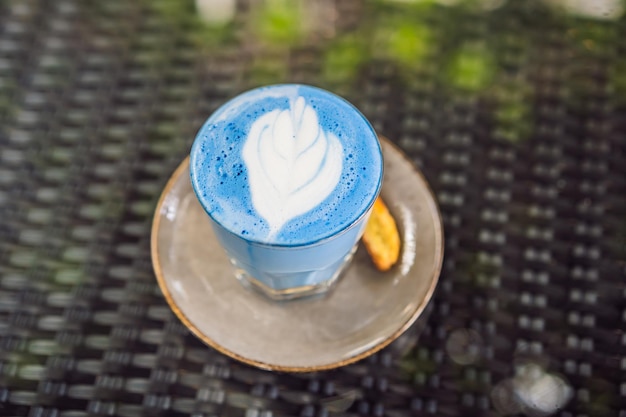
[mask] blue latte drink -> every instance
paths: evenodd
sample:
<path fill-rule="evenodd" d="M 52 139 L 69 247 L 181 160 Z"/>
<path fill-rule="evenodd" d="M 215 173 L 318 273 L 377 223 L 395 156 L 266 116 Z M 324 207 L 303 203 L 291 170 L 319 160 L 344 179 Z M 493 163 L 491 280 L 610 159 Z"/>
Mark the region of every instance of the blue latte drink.
<path fill-rule="evenodd" d="M 289 298 L 324 291 L 337 279 L 341 270 L 348 262 L 363 231 L 372 205 L 381 188 L 383 166 L 380 145 L 372 127 L 356 108 L 338 96 L 317 88 L 301 85 L 277 85 L 252 90 L 232 99 L 211 115 L 197 135 L 190 154 L 190 172 L 192 185 L 200 203 L 211 219 L 217 237 L 237 269 L 239 278 L 276 298 Z"/>

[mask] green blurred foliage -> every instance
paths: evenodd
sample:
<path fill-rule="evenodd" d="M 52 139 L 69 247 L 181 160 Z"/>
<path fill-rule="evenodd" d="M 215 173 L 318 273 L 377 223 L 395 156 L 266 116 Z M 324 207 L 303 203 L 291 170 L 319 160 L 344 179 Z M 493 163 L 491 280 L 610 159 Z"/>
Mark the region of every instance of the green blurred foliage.
<path fill-rule="evenodd" d="M 252 22 L 254 33 L 258 36 L 260 40 L 271 45 L 275 45 L 286 47 L 296 44 L 304 38 L 305 32 L 303 22 L 304 17 L 301 2 L 293 0 L 266 0 L 254 9 L 252 13 Z"/>
<path fill-rule="evenodd" d="M 364 21 L 355 30 L 339 35 L 324 48 L 323 79 L 334 85 L 353 82 L 361 71 L 369 65 L 374 65 L 381 60 L 391 62 L 400 70 L 399 75 L 408 81 L 415 70 L 423 66 L 431 56 L 437 44 L 434 32 L 424 20 L 428 15 L 432 1 L 420 1 L 396 4 L 388 4 L 378 1 L 368 3 Z"/>
<path fill-rule="evenodd" d="M 446 80 L 454 87 L 470 92 L 477 92 L 486 88 L 493 83 L 495 76 L 497 72 L 495 58 L 492 53 L 485 44 L 479 43 L 469 43 L 463 45 L 457 50 L 452 53 L 446 65 L 444 72 Z"/>
<path fill-rule="evenodd" d="M 532 132 L 533 120 L 533 113 L 532 109 L 533 97 L 533 91 L 529 83 L 522 79 L 518 78 L 500 80 L 494 88 L 493 94 L 495 102 L 494 115 L 495 129 L 496 137 L 513 143 L 528 139 Z"/>
<path fill-rule="evenodd" d="M 327 47 L 324 52 L 322 68 L 322 75 L 325 80 L 332 83 L 348 83 L 356 77 L 360 68 L 364 65 L 369 58 L 369 53 L 368 46 L 364 38 L 350 33 L 349 35 L 338 38 Z"/>
<path fill-rule="evenodd" d="M 146 7 L 153 11 L 158 17 L 167 21 L 173 30 L 178 30 L 178 34 L 182 36 L 188 36 L 190 41 L 199 48 L 212 48 L 230 46 L 235 40 L 235 27 L 233 22 L 213 23 L 208 23 L 203 20 L 196 9 L 194 0 L 150 0 L 146 2 Z"/>
<path fill-rule="evenodd" d="M 529 0 L 524 2 L 476 0 L 364 0 L 362 16 L 356 25 L 319 35 L 309 32 L 311 16 L 307 16 L 308 3 L 300 0 L 259 0 L 251 4 L 244 30 L 237 32 L 234 22 L 215 25 L 204 23 L 199 16 L 193 0 L 143 0 L 146 7 L 202 48 L 210 47 L 252 45 L 257 47 L 247 69 L 247 77 L 255 85 L 270 84 L 288 81 L 289 56 L 292 50 L 305 45 L 319 52 L 321 83 L 332 90 L 345 92 L 357 87 L 360 74 L 383 62 L 392 64 L 396 71 L 398 83 L 416 85 L 426 80 L 451 98 L 464 96 L 486 101 L 490 107 L 497 137 L 512 143 L 523 141 L 532 135 L 534 85 L 531 76 L 535 64 L 548 57 L 542 56 L 541 39 L 535 36 L 548 28 L 566 42 L 563 47 L 575 57 L 564 73 L 572 102 L 581 101 L 599 86 L 587 80 L 587 66 L 612 53 L 610 48 L 618 42 L 619 22 L 596 20 L 566 14 L 542 0 Z M 609 87 L 617 96 L 626 97 L 626 60 L 608 69 Z M 498 23 L 506 19 L 518 22 L 518 26 L 504 26 Z M 0 95 L 0 111 L 6 107 Z M 247 36 L 237 38 L 237 33 L 243 33 Z"/>
<path fill-rule="evenodd" d="M 402 20 L 396 18 L 383 23 L 379 25 L 375 33 L 373 46 L 375 50 L 380 52 L 384 56 L 404 66 L 411 67 L 419 66 L 428 56 L 435 44 L 434 36 L 431 29 L 420 21 Z"/>
<path fill-rule="evenodd" d="M 173 21 L 183 21 L 189 19 L 190 16 L 195 13 L 195 6 L 193 0 L 153 0 L 146 3 L 151 6 L 156 13 Z"/>
<path fill-rule="evenodd" d="M 518 142 L 527 139 L 531 133 L 532 129 L 532 113 L 530 103 L 523 101 L 511 101 L 509 102 L 501 103 L 495 110 L 494 118 L 497 124 L 496 131 L 497 136 L 510 142 Z"/>

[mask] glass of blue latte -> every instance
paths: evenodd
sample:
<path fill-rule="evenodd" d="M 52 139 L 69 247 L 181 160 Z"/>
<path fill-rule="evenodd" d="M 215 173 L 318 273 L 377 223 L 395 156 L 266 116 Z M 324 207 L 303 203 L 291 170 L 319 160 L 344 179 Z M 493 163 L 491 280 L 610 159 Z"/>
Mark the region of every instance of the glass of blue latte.
<path fill-rule="evenodd" d="M 190 155 L 190 173 L 193 190 L 211 221 L 215 234 L 235 268 L 235 276 L 246 285 L 254 288 L 274 299 L 292 299 L 327 292 L 337 280 L 352 258 L 382 184 L 383 164 L 381 149 L 376 133 L 364 116 L 350 103 L 336 95 L 321 89 L 305 85 L 285 84 L 258 88 L 244 93 L 228 101 L 210 116 L 196 136 Z"/>

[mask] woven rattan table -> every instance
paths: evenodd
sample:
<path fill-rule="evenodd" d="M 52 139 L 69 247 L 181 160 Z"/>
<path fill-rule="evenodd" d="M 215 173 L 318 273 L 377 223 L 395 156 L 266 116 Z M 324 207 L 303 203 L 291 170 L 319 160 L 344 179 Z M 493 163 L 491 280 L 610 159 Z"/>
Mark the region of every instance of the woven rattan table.
<path fill-rule="evenodd" d="M 332 415 L 413 416 L 626 416 L 626 15 L 623 1 L 500 0 L 446 1 L 323 0 L 319 1 L 0 0 L 0 415 L 41 417 L 120 416 L 328 416 Z M 428 311 L 404 337 L 375 355 L 347 367 L 311 374 L 265 372 L 237 362 L 204 345 L 173 315 L 157 286 L 150 259 L 150 229 L 154 208 L 168 177 L 188 153 L 194 135 L 206 117 L 225 100 L 251 87 L 278 82 L 302 82 L 333 90 L 351 101 L 422 170 L 433 188 L 443 214 L 446 246 L 442 275 Z"/>

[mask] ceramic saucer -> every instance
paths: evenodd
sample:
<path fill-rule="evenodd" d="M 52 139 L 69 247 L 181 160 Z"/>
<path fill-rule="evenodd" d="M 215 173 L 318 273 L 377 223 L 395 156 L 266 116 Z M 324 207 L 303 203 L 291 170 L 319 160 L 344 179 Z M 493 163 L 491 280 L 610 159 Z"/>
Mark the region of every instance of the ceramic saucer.
<path fill-rule="evenodd" d="M 401 259 L 389 272 L 381 273 L 374 268 L 365 250 L 360 247 L 341 280 L 325 297 L 278 303 L 242 286 L 235 277 L 230 263 L 216 240 L 207 217 L 193 193 L 189 178 L 188 159 L 181 164 L 169 180 L 158 203 L 152 229 L 152 262 L 160 288 L 173 311 L 194 334 L 207 344 L 230 357 L 264 369 L 293 372 L 305 372 L 329 369 L 355 362 L 385 347 L 404 332 L 422 313 L 433 293 L 441 270 L 443 255 L 443 233 L 440 213 L 427 181 L 397 147 L 382 139 L 385 169 L 382 196 L 398 223 L 402 239 Z"/>

